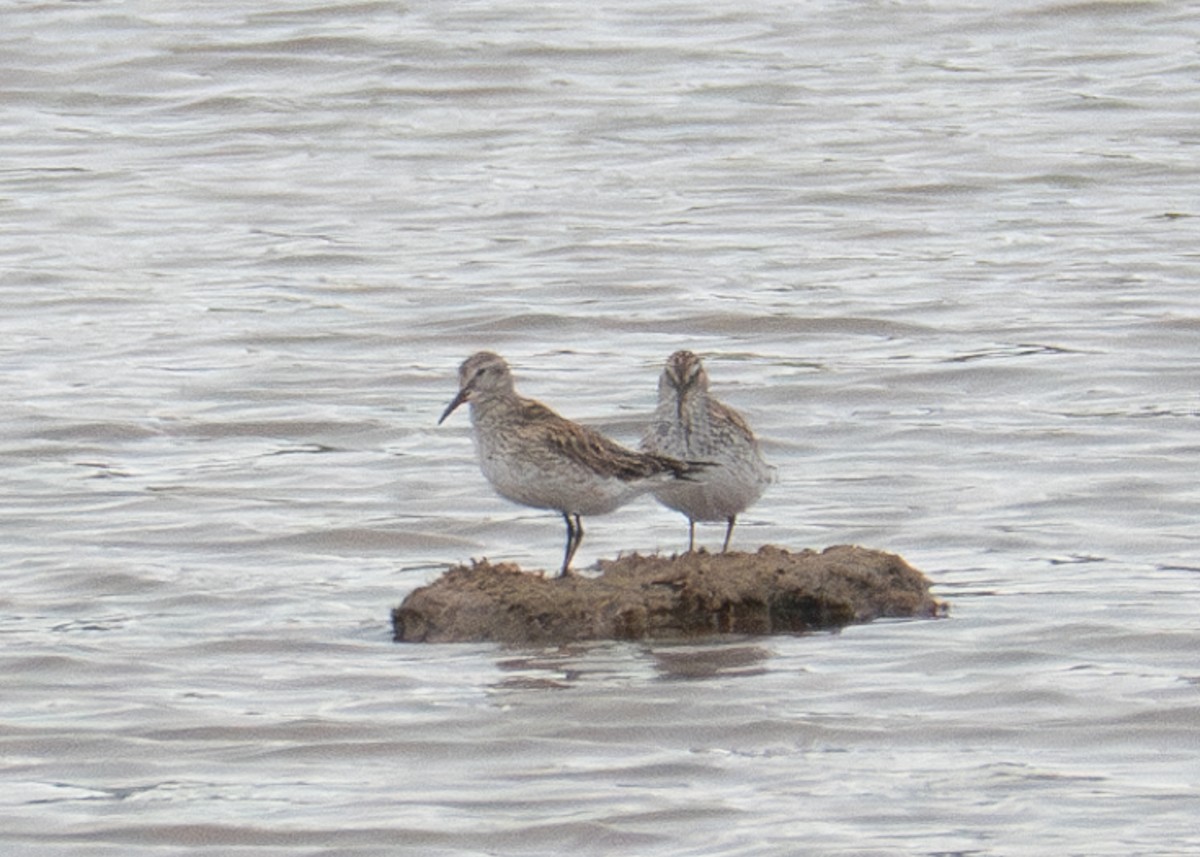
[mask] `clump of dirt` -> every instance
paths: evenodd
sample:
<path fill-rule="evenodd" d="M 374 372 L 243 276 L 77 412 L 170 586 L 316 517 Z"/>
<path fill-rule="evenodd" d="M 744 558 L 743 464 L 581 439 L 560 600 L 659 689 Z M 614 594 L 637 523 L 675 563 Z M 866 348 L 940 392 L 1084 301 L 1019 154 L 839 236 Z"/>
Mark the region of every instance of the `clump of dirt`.
<path fill-rule="evenodd" d="M 719 634 L 763 635 L 833 629 L 882 617 L 934 617 L 946 610 L 929 595 L 929 581 L 897 555 L 855 546 L 835 546 L 822 551 L 793 552 L 769 545 L 753 553 L 709 553 L 701 551 L 671 557 L 631 555 L 600 563 L 600 576 L 549 578 L 506 563 L 494 565 L 484 560 L 451 569 L 434 583 L 413 591 L 393 613 L 394 638 L 401 642 L 450 642 L 490 641 L 514 644 L 542 644 L 601 639 L 679 638 Z"/>

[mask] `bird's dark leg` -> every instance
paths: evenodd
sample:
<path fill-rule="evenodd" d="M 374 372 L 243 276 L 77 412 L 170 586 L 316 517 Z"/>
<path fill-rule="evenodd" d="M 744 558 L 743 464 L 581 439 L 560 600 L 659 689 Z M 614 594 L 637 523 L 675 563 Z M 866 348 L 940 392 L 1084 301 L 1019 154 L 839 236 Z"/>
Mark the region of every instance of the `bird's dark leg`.
<path fill-rule="evenodd" d="M 687 552 L 690 553 L 694 551 L 695 521 L 689 517 L 689 544 Z"/>
<path fill-rule="evenodd" d="M 563 563 L 560 572 L 560 576 L 564 576 L 568 573 L 569 565 L 573 552 L 575 536 L 575 529 L 571 516 L 567 513 L 563 511 L 562 515 L 567 527 L 566 540 Z"/>
<path fill-rule="evenodd" d="M 567 541 L 563 564 L 559 576 L 567 576 L 571 574 L 570 564 L 582 540 L 583 530 L 580 515 L 574 515 L 564 512 L 563 517 L 567 525 Z"/>
<path fill-rule="evenodd" d="M 729 546 L 736 519 L 736 514 L 727 518 L 727 529 L 722 550 L 723 553 L 728 551 Z"/>

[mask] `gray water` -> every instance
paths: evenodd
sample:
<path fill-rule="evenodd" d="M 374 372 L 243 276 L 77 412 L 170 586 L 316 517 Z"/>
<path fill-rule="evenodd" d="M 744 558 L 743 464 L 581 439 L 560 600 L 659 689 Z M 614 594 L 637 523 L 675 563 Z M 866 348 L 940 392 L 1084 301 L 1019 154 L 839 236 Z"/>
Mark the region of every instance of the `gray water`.
<path fill-rule="evenodd" d="M 613 3 L 10 3 L 0 30 L 0 392 L 6 417 L 0 425 L 0 845 L 6 855 L 180 855 L 211 846 L 229 855 L 1137 855 L 1200 854 L 1200 545 L 1197 538 L 1200 132 L 1200 21 L 1187 4 L 1164 2 Z M 703 354 L 716 392 L 751 420 L 779 479 L 739 523 L 735 547 L 861 544 L 904 554 L 953 606 L 948 620 L 874 623 L 834 635 L 517 650 L 485 645 L 401 646 L 390 642 L 389 611 L 409 591 L 472 556 L 553 569 L 561 556 L 562 521 L 494 497 L 474 464 L 465 414 L 435 426 L 465 355 L 489 347 L 511 360 L 522 392 L 630 443 L 640 435 L 663 359 L 681 346 Z M 628 550 L 676 552 L 687 542 L 684 518 L 646 501 L 589 521 L 579 566 Z"/>

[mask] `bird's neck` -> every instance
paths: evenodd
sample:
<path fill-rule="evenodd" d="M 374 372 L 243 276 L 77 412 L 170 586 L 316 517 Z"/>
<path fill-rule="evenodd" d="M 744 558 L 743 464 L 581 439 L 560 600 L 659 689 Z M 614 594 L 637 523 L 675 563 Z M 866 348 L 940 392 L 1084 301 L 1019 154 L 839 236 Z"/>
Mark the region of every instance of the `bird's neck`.
<path fill-rule="evenodd" d="M 473 399 L 470 404 L 470 414 L 472 423 L 477 426 L 486 426 L 496 423 L 503 422 L 520 411 L 521 405 L 521 399 L 515 394 L 496 394 Z"/>

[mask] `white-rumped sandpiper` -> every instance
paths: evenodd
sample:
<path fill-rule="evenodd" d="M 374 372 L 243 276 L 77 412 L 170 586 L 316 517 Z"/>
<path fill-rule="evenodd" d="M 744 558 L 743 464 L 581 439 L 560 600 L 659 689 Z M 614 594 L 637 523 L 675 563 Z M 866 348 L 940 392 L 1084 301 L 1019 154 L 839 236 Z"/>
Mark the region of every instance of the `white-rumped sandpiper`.
<path fill-rule="evenodd" d="M 699 459 L 713 464 L 689 480 L 657 485 L 653 490 L 655 496 L 663 505 L 683 513 L 689 520 L 689 552 L 695 548 L 695 522 L 700 521 L 725 521 L 727 525 L 722 551 L 728 550 L 737 515 L 758 499 L 772 479 L 772 470 L 763 459 L 755 436 L 742 416 L 710 395 L 708 376 L 699 358 L 692 351 L 680 350 L 669 356 L 658 384 L 658 402 L 653 423 L 642 441 L 642 449 L 650 453 L 688 460 Z"/>
<path fill-rule="evenodd" d="M 582 516 L 609 513 L 638 496 L 666 483 L 687 480 L 706 464 L 682 460 L 663 454 L 639 452 L 627 449 L 594 430 L 564 418 L 540 403 L 517 395 L 509 365 L 497 354 L 480 351 L 467 359 L 459 368 L 459 391 L 439 419 L 439 424 L 463 403 L 469 403 L 474 437 L 482 472 L 500 496 L 522 505 L 559 511 L 567 524 L 566 546 L 560 575 L 569 575 L 571 562 L 583 538 Z"/>

